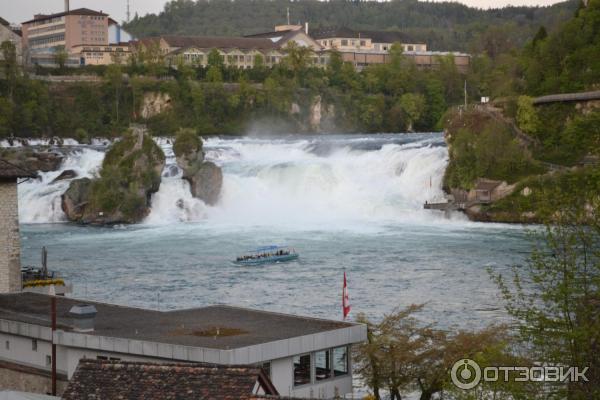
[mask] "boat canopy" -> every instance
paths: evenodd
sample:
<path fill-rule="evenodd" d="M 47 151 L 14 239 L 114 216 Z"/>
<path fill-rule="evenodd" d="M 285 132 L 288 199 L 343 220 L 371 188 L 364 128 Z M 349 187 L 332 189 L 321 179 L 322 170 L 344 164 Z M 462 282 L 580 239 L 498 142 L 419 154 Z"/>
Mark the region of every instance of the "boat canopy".
<path fill-rule="evenodd" d="M 269 245 L 271 246 L 266 246 L 258 248 L 253 250 L 247 251 L 247 253 L 259 253 L 268 252 L 280 249 L 289 249 L 289 246 L 273 245 Z"/>

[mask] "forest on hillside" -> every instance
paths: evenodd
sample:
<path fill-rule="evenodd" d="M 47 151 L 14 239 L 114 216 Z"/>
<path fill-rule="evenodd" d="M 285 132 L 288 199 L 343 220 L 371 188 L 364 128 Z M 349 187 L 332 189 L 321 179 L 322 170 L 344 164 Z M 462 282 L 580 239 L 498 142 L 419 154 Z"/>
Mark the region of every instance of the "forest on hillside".
<path fill-rule="evenodd" d="M 532 37 L 540 26 L 544 26 L 551 32 L 571 17 L 579 4 L 579 0 L 571 0 L 546 7 L 508 7 L 500 9 L 483 10 L 469 7 L 455 2 L 428 2 L 413 0 L 394 0 L 385 2 L 334 0 L 327 1 L 311 0 L 175 0 L 167 3 L 160 14 L 136 15 L 125 28 L 140 38 L 162 34 L 236 36 L 269 31 L 277 24 L 283 24 L 286 20 L 286 9 L 290 9 L 291 23 L 309 23 L 310 28 L 334 27 L 345 26 L 356 29 L 387 30 L 401 31 L 419 41 L 426 42 L 431 50 L 453 50 L 479 53 L 486 46 L 496 47 L 498 52 L 513 46 L 521 46 Z"/>

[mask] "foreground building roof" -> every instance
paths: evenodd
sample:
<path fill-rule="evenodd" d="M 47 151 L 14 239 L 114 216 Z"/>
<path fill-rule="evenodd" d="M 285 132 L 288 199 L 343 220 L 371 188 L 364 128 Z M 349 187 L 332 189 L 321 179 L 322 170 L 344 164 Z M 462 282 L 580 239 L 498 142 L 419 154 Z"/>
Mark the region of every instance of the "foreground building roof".
<path fill-rule="evenodd" d="M 166 400 L 171 399 L 218 400 L 249 400 L 258 395 L 278 395 L 277 391 L 261 368 L 250 366 L 229 366 L 190 364 L 161 364 L 142 362 L 132 362 L 89 360 L 83 359 L 79 364 L 63 395 L 63 400 L 120 399 Z"/>
<path fill-rule="evenodd" d="M 366 335 L 365 325 L 261 311 L 223 305 L 171 311 L 158 311 L 85 301 L 97 309 L 93 324 L 93 330 L 86 332 L 77 331 L 77 319 L 69 312 L 73 306 L 81 305 L 83 301 L 59 296 L 57 302 L 58 344 L 123 352 L 133 354 L 155 355 L 167 359 L 226 364 L 242 364 L 288 356 L 297 350 L 311 351 L 327 347 L 362 341 Z M 50 296 L 32 293 L 0 294 L 0 331 L 9 331 L 11 323 L 22 323 L 25 330 L 34 325 L 49 329 L 51 325 Z"/>

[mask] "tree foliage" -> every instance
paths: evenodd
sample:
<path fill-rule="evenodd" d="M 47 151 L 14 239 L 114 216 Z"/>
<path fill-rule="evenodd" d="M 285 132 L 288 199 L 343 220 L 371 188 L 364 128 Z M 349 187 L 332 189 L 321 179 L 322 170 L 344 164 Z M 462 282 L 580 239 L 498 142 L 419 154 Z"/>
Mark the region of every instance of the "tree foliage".
<path fill-rule="evenodd" d="M 508 312 L 518 321 L 522 343 L 526 343 L 532 358 L 543 364 L 584 368 L 588 368 L 586 376 L 589 382 L 582 381 L 554 384 L 551 390 L 557 398 L 576 399 L 594 399 L 600 397 L 600 360 L 597 354 L 600 341 L 600 217 L 598 213 L 598 197 L 583 206 L 576 203 L 569 203 L 553 216 L 553 223 L 546 226 L 545 231 L 531 233 L 537 244 L 527 264 L 519 269 L 515 268 L 511 278 L 500 275 L 494 275 L 505 300 Z"/>
<path fill-rule="evenodd" d="M 276 23 L 282 24 L 286 19 L 286 8 L 290 8 L 290 14 L 294 22 L 310 22 L 310 29 L 344 26 L 361 30 L 400 30 L 417 41 L 426 42 L 432 50 L 456 50 L 478 52 L 485 46 L 477 39 L 491 28 L 493 33 L 502 37 L 501 41 L 493 42 L 495 36 L 491 33 L 487 36 L 491 41 L 487 46 L 498 51 L 505 49 L 505 44 L 520 46 L 535 34 L 539 26 L 555 27 L 573 15 L 578 3 L 574 0 L 549 7 L 510 7 L 502 9 L 484 10 L 468 7 L 459 3 L 442 3 L 410 1 L 391 1 L 387 2 L 335 0 L 331 1 L 305 0 L 291 2 L 287 0 L 257 0 L 253 1 L 203 0 L 198 1 L 178 0 L 166 3 L 163 12 L 134 18 L 125 28 L 140 37 L 164 34 L 238 36 L 270 31 Z"/>

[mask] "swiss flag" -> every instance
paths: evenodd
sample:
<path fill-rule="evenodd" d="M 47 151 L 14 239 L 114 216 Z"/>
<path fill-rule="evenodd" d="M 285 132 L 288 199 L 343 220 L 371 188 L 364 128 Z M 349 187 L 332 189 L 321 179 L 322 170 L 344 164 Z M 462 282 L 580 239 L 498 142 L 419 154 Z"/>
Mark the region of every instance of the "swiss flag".
<path fill-rule="evenodd" d="M 346 273 L 344 270 L 343 289 L 343 318 L 346 319 L 346 318 L 349 313 L 351 309 L 350 302 L 349 304 L 349 299 L 347 285 Z"/>

